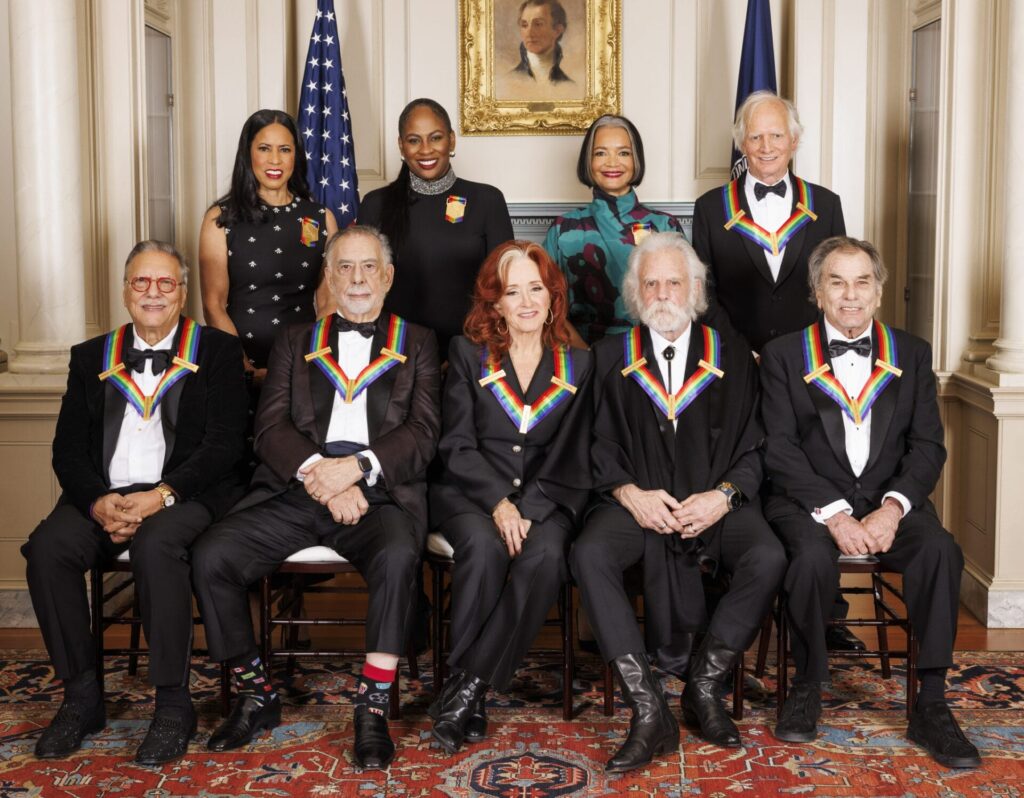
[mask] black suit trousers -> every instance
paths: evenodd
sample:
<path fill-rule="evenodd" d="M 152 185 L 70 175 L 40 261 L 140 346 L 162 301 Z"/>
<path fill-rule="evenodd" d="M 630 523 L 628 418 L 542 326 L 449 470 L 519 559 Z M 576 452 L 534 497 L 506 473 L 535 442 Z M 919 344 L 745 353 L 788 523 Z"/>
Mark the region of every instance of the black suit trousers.
<path fill-rule="evenodd" d="M 568 574 L 566 558 L 570 530 L 553 520 L 533 523 L 519 555 L 511 558 L 491 518 L 480 514 L 459 514 L 446 521 L 441 530 L 454 549 L 451 612 L 451 651 L 449 662 L 453 668 L 464 669 L 499 690 L 505 690 L 538 633 Z"/>
<path fill-rule="evenodd" d="M 210 511 L 197 501 L 178 503 L 145 519 L 129 544 L 113 545 L 107 533 L 70 503 L 60 503 L 30 536 L 21 550 L 27 561 L 27 581 L 36 616 L 57 677 L 64 681 L 95 667 L 95 644 L 90 628 L 90 613 L 83 575 L 93 567 L 129 548 L 131 565 L 140 604 L 143 627 L 149 647 L 149 680 L 156 686 L 187 686 L 193 630 L 189 556 L 190 545 L 212 521 Z"/>
<path fill-rule="evenodd" d="M 309 497 L 301 483 L 295 483 L 284 493 L 230 515 L 211 527 L 193 547 L 193 579 L 205 626 L 210 657 L 221 662 L 258 651 L 251 620 L 247 587 L 265 575 L 272 574 L 287 557 L 301 549 L 319 545 L 330 547 L 353 564 L 368 583 L 369 595 L 365 635 L 366 651 L 399 655 L 404 654 L 423 543 L 410 516 L 394 504 L 374 505 L 354 526 L 336 523 L 328 510 Z"/>
<path fill-rule="evenodd" d="M 903 589 L 909 616 L 919 643 L 918 668 L 941 668 L 950 666 L 957 625 L 959 588 L 963 562 L 960 548 L 929 508 L 914 509 L 902 519 L 890 550 L 876 555 L 884 567 L 903 573 Z M 839 584 L 838 549 L 826 526 L 818 523 L 802 508 L 787 499 L 770 498 L 765 512 L 786 548 L 790 562 L 784 581 L 797 681 L 828 681 L 828 665 L 824 632 Z M 855 515 L 862 518 L 867 509 L 856 507 Z"/>
<path fill-rule="evenodd" d="M 632 605 L 623 584 L 622 572 L 643 559 L 645 536 L 659 534 L 638 526 L 629 512 L 620 506 L 610 504 L 595 509 L 588 518 L 583 531 L 573 545 L 570 556 L 571 571 L 580 589 L 583 604 L 604 657 L 609 662 L 625 654 L 645 652 L 645 646 Z M 710 620 L 708 631 L 733 650 L 744 651 L 754 639 L 773 600 L 786 568 L 785 553 L 757 508 L 748 505 L 726 515 L 722 521 L 720 567 L 730 575 L 728 592 L 721 598 Z"/>

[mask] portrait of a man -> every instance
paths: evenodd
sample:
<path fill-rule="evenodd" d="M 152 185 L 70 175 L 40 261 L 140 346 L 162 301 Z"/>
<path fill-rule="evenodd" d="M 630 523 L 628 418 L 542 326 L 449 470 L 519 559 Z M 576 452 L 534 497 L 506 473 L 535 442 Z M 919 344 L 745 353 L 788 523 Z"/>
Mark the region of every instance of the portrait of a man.
<path fill-rule="evenodd" d="M 495 5 L 495 90 L 497 99 L 558 100 L 583 98 L 584 87 L 582 78 L 585 61 L 584 23 L 585 13 L 582 0 L 498 0 Z M 506 68 L 501 64 L 505 53 L 509 54 Z"/>

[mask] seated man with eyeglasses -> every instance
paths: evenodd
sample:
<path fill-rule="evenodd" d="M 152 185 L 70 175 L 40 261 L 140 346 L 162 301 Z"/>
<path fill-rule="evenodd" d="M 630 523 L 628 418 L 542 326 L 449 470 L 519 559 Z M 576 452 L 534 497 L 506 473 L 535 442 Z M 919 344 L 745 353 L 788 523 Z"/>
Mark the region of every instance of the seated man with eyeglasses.
<path fill-rule="evenodd" d="M 149 678 L 156 688 L 156 713 L 134 761 L 153 766 L 184 756 L 197 724 L 188 689 L 192 630 L 192 602 L 188 553 L 191 542 L 238 499 L 245 488 L 241 473 L 247 400 L 239 339 L 181 316 L 186 300 L 188 269 L 181 255 L 169 244 L 147 240 L 133 247 L 125 266 L 123 299 L 132 322 L 72 348 L 67 389 L 62 402 L 53 445 L 53 466 L 63 491 L 57 505 L 23 545 L 30 595 L 56 675 L 64 684 L 63 704 L 34 747 L 37 758 L 62 758 L 79 749 L 85 736 L 106 726 L 83 573 L 128 549 L 149 650 Z"/>

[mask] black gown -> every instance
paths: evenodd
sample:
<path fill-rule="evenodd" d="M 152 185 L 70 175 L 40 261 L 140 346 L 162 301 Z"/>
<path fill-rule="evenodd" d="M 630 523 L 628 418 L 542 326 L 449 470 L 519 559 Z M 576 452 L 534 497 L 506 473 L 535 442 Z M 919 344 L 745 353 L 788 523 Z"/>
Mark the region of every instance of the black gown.
<path fill-rule="evenodd" d="M 408 231 L 404 241 L 394 250 L 395 280 L 384 307 L 408 320 L 435 330 L 439 340 L 439 352 L 447 352 L 451 337 L 461 334 L 464 319 L 470 308 L 473 287 L 479 268 L 486 257 L 497 245 L 513 238 L 513 229 L 504 197 L 496 187 L 458 178 L 449 190 L 436 195 L 423 195 L 411 191 Z M 378 189 L 366 195 L 360 206 L 359 223 L 381 228 L 386 189 Z M 450 195 L 466 199 L 459 221 L 447 221 L 446 216 L 447 201 Z"/>
<path fill-rule="evenodd" d="M 312 322 L 315 318 L 314 297 L 322 266 L 324 247 L 327 239 L 325 207 L 310 200 L 296 198 L 285 206 L 265 206 L 271 218 L 263 224 L 238 223 L 225 230 L 228 252 L 229 289 L 227 311 L 238 332 L 246 354 L 257 368 L 265 368 L 273 341 L 278 332 L 295 323 Z"/>

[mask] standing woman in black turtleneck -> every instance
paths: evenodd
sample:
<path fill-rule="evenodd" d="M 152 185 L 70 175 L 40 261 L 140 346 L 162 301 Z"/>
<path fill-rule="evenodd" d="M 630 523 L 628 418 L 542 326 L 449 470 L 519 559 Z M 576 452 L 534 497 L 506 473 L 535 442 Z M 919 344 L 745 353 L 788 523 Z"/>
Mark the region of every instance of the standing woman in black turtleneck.
<path fill-rule="evenodd" d="M 514 237 L 508 211 L 502 192 L 493 186 L 457 178 L 451 166 L 456 140 L 447 111 L 435 101 L 423 98 L 410 101 L 399 117 L 399 147 L 404 163 L 395 182 L 367 194 L 360 206 L 359 223 L 375 226 L 387 236 L 394 250 L 395 282 L 386 300 L 385 309 L 435 330 L 444 357 L 451 338 L 462 333 L 463 321 L 469 309 L 475 279 L 481 263 L 496 246 Z"/>

